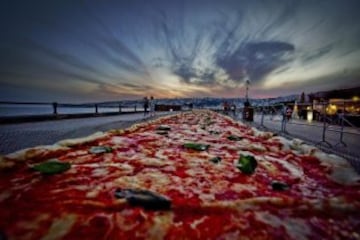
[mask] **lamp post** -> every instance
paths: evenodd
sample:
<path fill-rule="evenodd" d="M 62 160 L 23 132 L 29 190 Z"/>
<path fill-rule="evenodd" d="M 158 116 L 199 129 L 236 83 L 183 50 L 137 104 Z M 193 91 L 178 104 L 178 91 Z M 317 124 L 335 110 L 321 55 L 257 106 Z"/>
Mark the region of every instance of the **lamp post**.
<path fill-rule="evenodd" d="M 245 86 L 246 88 L 245 97 L 247 103 L 249 101 L 248 96 L 249 87 L 250 83 L 250 79 L 249 81 L 248 77 L 245 81 Z"/>
<path fill-rule="evenodd" d="M 249 90 L 250 81 L 248 77 L 248 75 L 245 80 L 245 99 L 243 113 L 243 119 L 247 121 L 253 121 L 253 108 L 251 108 L 249 100 L 248 92 Z"/>

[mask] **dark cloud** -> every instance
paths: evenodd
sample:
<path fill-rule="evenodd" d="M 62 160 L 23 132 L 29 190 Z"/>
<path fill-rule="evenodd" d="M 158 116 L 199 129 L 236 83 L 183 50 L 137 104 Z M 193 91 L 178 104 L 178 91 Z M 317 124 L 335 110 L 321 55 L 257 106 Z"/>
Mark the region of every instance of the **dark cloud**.
<path fill-rule="evenodd" d="M 289 80 L 283 89 L 300 88 L 302 82 L 306 87 L 311 81 L 322 87 L 327 83 L 336 87 L 334 75 L 346 68 L 351 76 L 343 79 L 344 84 L 354 80 L 354 70 L 359 69 L 360 49 L 359 39 L 360 28 L 359 1 L 349 0 L 345 3 L 340 0 L 299 1 L 293 0 L 279 2 L 275 0 L 258 1 L 236 0 L 217 1 L 213 0 L 187 1 L 145 0 L 123 1 L 91 1 L 83 0 L 75 2 L 70 0 L 58 1 L 35 0 L 31 1 L 8 0 L 0 2 L 0 29 L 2 36 L 0 40 L 0 86 L 13 81 L 18 85 L 39 85 L 50 86 L 52 81 L 62 81 L 70 86 L 89 83 L 104 96 L 106 92 L 113 97 L 118 91 L 124 96 L 130 96 L 128 92 L 138 93 L 156 90 L 156 83 L 175 79 L 167 73 L 177 76 L 183 84 L 200 86 L 204 93 L 194 92 L 194 94 L 205 94 L 207 89 L 218 88 L 223 93 L 242 83 L 248 77 L 257 88 L 273 84 L 279 76 L 282 82 Z M 152 77 L 153 72 L 160 75 L 159 80 Z M 300 75 L 299 82 L 291 83 L 298 80 L 294 74 Z"/>
<path fill-rule="evenodd" d="M 234 81 L 243 81 L 247 77 L 254 82 L 260 81 L 268 74 L 291 61 L 292 61 L 292 54 L 296 48 L 292 44 L 281 42 L 270 41 L 268 42 L 252 42 L 243 44 L 232 53 L 224 55 L 216 56 L 217 60 L 216 61 L 218 65 L 225 70 Z"/>
<path fill-rule="evenodd" d="M 200 85 L 210 85 L 218 83 L 217 75 L 223 70 L 228 76 L 225 82 L 241 83 L 247 76 L 252 81 L 259 82 L 265 78 L 268 74 L 277 69 L 284 66 L 293 60 L 293 54 L 295 50 L 295 46 L 290 43 L 279 41 L 252 41 L 250 36 L 237 36 L 242 26 L 243 14 L 240 10 L 233 18 L 219 10 L 217 20 L 203 26 L 194 26 L 194 29 L 199 30 L 192 36 L 194 40 L 189 45 L 187 39 L 183 38 L 184 34 L 183 26 L 174 27 L 169 24 L 167 13 L 161 12 L 161 16 L 156 23 L 161 29 L 161 36 L 160 41 L 166 50 L 167 54 L 166 59 L 157 60 L 155 64 L 158 67 L 169 67 L 173 73 L 179 77 L 184 83 Z M 216 49 L 213 54 L 209 55 L 207 60 L 211 66 L 202 66 L 198 64 L 198 61 L 204 53 L 212 49 Z M 270 25 L 264 31 L 274 27 L 274 23 Z M 289 15 L 284 14 L 279 18 L 282 19 Z M 183 19 L 179 19 L 175 22 L 183 22 Z M 208 40 L 208 45 L 202 44 Z M 275 23 L 280 21 L 278 18 Z M 167 65 L 163 63 L 167 61 Z M 220 80 L 224 83 L 224 79 Z"/>

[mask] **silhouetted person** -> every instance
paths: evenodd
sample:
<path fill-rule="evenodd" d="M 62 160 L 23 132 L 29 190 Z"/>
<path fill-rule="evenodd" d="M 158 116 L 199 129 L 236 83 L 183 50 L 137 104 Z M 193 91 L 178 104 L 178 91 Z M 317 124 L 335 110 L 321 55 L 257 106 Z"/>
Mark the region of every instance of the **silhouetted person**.
<path fill-rule="evenodd" d="M 189 109 L 192 110 L 193 109 L 193 105 L 192 101 L 189 105 Z"/>
<path fill-rule="evenodd" d="M 153 96 L 151 96 L 150 99 L 149 103 L 150 111 L 150 117 L 155 116 L 155 101 Z"/>
<path fill-rule="evenodd" d="M 144 97 L 143 102 L 144 112 L 144 116 L 146 116 L 148 114 L 149 102 L 148 98 L 146 97 Z"/>
<path fill-rule="evenodd" d="M 226 100 L 223 105 L 224 109 L 224 113 L 227 115 L 230 109 L 230 106 L 228 102 Z"/>
<path fill-rule="evenodd" d="M 231 106 L 231 110 L 233 114 L 234 118 L 236 115 L 236 105 L 233 103 Z"/>

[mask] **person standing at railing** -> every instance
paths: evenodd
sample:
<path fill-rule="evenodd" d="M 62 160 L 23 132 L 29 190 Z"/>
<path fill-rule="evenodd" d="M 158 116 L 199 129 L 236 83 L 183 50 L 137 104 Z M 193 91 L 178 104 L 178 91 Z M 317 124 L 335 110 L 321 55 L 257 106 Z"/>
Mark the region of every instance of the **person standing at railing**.
<path fill-rule="evenodd" d="M 233 117 L 236 117 L 236 106 L 234 102 L 231 106 L 231 110 L 233 114 Z"/>
<path fill-rule="evenodd" d="M 155 100 L 153 96 L 151 96 L 150 99 L 149 103 L 150 109 L 150 117 L 156 116 L 155 115 Z"/>
<path fill-rule="evenodd" d="M 286 120 L 289 121 L 291 119 L 292 111 L 290 107 L 287 107 L 286 112 Z"/>
<path fill-rule="evenodd" d="M 228 115 L 230 109 L 230 105 L 229 105 L 228 101 L 225 101 L 223 104 L 223 106 L 224 114 Z"/>
<path fill-rule="evenodd" d="M 144 113 L 144 118 L 148 113 L 149 103 L 149 99 L 146 97 L 145 96 L 143 101 Z"/>

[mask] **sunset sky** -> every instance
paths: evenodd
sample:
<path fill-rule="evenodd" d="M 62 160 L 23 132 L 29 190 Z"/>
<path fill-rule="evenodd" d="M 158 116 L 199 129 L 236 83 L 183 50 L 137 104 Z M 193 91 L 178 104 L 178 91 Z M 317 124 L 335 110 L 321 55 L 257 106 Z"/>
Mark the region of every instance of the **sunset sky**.
<path fill-rule="evenodd" d="M 250 97 L 260 98 L 351 87 L 360 85 L 360 0 L 272 0 L 251 1 L 240 0 L 204 1 L 200 0 L 178 1 L 165 0 L 159 1 L 128 1 L 46 0 L 42 1 L 4 0 L 0 4 L 0 100 L 27 101 L 90 102 L 141 98 L 146 95 L 153 95 L 157 98 L 190 97 L 244 97 L 244 81 L 248 79 L 251 83 Z"/>

